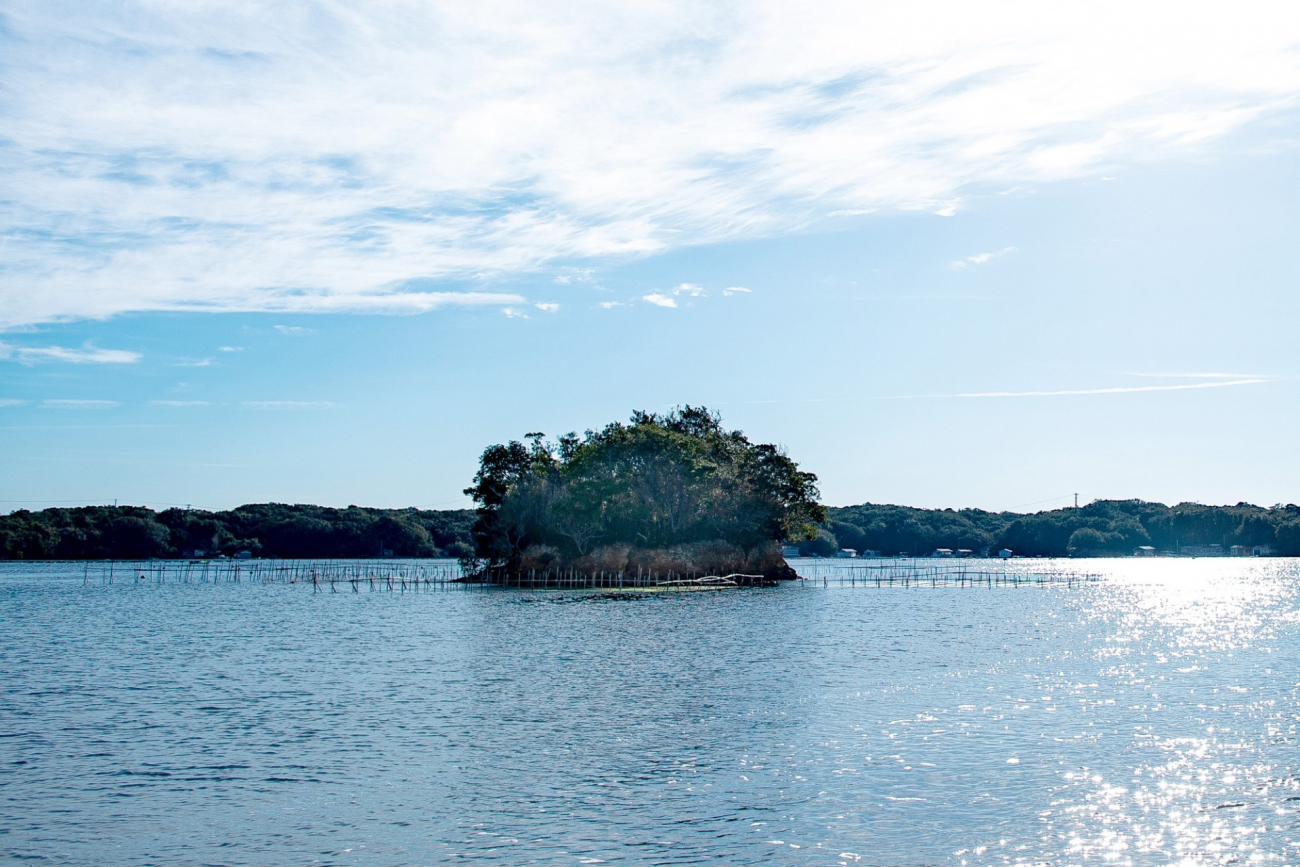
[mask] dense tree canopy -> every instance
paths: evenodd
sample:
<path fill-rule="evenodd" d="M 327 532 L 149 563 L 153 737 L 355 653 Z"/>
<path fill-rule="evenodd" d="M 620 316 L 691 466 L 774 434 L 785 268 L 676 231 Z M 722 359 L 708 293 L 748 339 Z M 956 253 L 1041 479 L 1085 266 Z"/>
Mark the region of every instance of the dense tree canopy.
<path fill-rule="evenodd" d="M 636 416 L 630 425 L 615 425 L 581 439 L 569 435 L 548 446 L 540 435 L 486 450 L 472 493 L 480 503 L 480 511 L 347 508 L 273 504 L 246 505 L 227 511 L 94 506 L 16 512 L 0 518 L 0 559 L 134 559 L 228 555 L 247 550 L 256 557 L 335 558 L 462 556 L 479 549 L 506 560 L 531 546 L 551 551 L 556 559 L 583 557 L 614 544 L 650 548 L 722 539 L 741 549 L 776 538 L 797 543 L 804 553 L 830 556 L 842 548 L 924 556 L 938 548 L 969 549 L 977 554 L 1007 548 L 1026 556 L 1122 556 L 1145 544 L 1169 552 L 1188 545 L 1271 546 L 1278 555 L 1300 556 L 1300 506 L 1212 506 L 1184 503 L 1172 507 L 1138 500 L 1094 502 L 1085 506 L 1027 514 L 866 504 L 819 511 L 814 480 L 771 446 L 750 445 L 741 434 L 724 432 L 706 412 L 692 410 L 684 418 Z"/>
<path fill-rule="evenodd" d="M 821 548 L 844 547 L 893 554 L 927 555 L 938 548 L 969 549 L 978 553 L 1006 548 L 1027 556 L 1078 556 L 1125 555 L 1142 545 L 1174 553 L 1184 546 L 1270 546 L 1279 554 L 1300 556 L 1300 507 L 1293 505 L 1264 508 L 1244 503 L 1233 506 L 1213 506 L 1185 503 L 1171 507 L 1139 500 L 1102 501 L 1082 506 L 1028 514 L 975 510 L 926 510 L 899 506 L 866 504 L 829 510 L 828 539 Z M 800 544 L 811 554 L 814 541 Z"/>
<path fill-rule="evenodd" d="M 351 507 L 340 509 L 306 505 L 256 504 L 221 512 L 169 508 L 160 513 L 141 507 L 96 506 L 35 512 L 19 511 L 0 518 L 0 559 L 78 559 L 95 558 L 140 559 L 167 557 L 232 555 L 245 550 L 256 556 L 291 558 L 330 558 L 458 556 L 469 551 L 469 527 L 474 513 L 467 510 L 450 511 L 388 510 Z"/>
<path fill-rule="evenodd" d="M 612 548 L 651 550 L 706 543 L 722 543 L 742 552 L 769 547 L 778 540 L 811 536 L 826 513 L 817 502 L 816 476 L 802 471 L 778 446 L 751 443 L 742 432 L 725 430 L 717 413 L 690 406 L 667 414 L 635 413 L 629 423 L 612 423 L 599 431 L 562 435 L 553 443 L 540 434 L 486 449 L 472 486 L 465 491 L 480 505 L 474 531 L 477 554 L 490 567 L 517 566 L 531 549 L 569 563 Z"/>

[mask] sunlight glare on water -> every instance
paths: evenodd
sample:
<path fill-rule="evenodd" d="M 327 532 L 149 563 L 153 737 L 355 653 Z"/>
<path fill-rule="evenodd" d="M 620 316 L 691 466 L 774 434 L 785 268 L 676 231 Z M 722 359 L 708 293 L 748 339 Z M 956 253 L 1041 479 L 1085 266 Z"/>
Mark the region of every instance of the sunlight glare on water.
<path fill-rule="evenodd" d="M 1201 864 L 1300 864 L 1300 570 L 1289 560 L 1089 560 L 1100 580 L 1066 587 L 871 587 L 799 582 L 773 589 L 655 595 L 504 591 L 315 593 L 307 586 L 88 582 L 74 565 L 0 566 L 0 854 L 48 864 L 690 864 Z"/>

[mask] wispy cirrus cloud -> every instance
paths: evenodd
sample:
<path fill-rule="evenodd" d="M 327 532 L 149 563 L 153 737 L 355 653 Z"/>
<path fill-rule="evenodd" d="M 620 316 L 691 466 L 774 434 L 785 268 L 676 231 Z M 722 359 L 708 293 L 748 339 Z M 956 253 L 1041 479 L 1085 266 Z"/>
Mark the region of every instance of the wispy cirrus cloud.
<path fill-rule="evenodd" d="M 116 408 L 122 405 L 120 401 L 96 399 L 46 399 L 41 402 L 41 408 L 79 410 L 99 410 Z"/>
<path fill-rule="evenodd" d="M 1212 380 L 1217 379 L 1232 379 L 1236 380 L 1253 379 L 1269 380 L 1277 378 L 1269 375 L 1220 372 L 1203 372 L 1199 373 L 1175 372 L 1129 372 L 1125 375 L 1147 378 L 1198 379 Z"/>
<path fill-rule="evenodd" d="M 153 400 L 149 402 L 151 406 L 178 408 L 191 407 L 207 407 L 212 405 L 210 401 L 198 400 Z"/>
<path fill-rule="evenodd" d="M 0 360 L 13 360 L 23 364 L 31 364 L 50 361 L 78 364 L 128 364 L 138 362 L 143 356 L 139 352 L 98 348 L 88 344 L 81 348 L 70 348 L 58 346 L 32 347 L 0 342 Z"/>
<path fill-rule="evenodd" d="M 261 401 L 244 401 L 240 404 L 243 408 L 270 410 L 294 410 L 327 409 L 336 408 L 338 404 L 328 401 L 305 401 L 283 400 L 265 400 Z"/>
<path fill-rule="evenodd" d="M 1106 395 L 1227 388 L 1262 384 L 1276 381 L 1270 377 L 1248 377 L 1235 379 L 1213 378 L 1198 382 L 1139 386 L 1114 386 L 1073 389 L 972 392 L 944 394 L 898 395 L 887 399 L 948 398 L 1014 398 Z"/>
<path fill-rule="evenodd" d="M 4 398 L 0 400 L 0 408 L 12 407 L 26 405 L 28 401 L 17 399 Z"/>
<path fill-rule="evenodd" d="M 1278 381 L 1276 376 L 1237 376 L 1229 374 L 1158 374 L 1170 377 L 1199 377 L 1202 381 L 1140 386 L 1104 386 L 1100 387 L 941 393 L 927 393 L 831 398 L 817 397 L 786 399 L 771 399 L 747 401 L 751 404 L 802 403 L 821 403 L 857 400 L 871 400 L 990 399 L 1091 396 L 1229 388 L 1265 384 Z"/>
<path fill-rule="evenodd" d="M 1093 4 L 1085 16 L 1054 4 L 986 6 L 953 0 L 884 6 L 830 1 L 569 6 L 512 0 L 466 7 L 378 0 L 359 6 L 304 0 L 297 4 L 125 2 L 108 4 L 10 3 L 0 37 L 7 95 L 0 105 L 0 230 L 13 239 L 0 283 L 0 328 L 139 310 L 416 313 L 454 305 L 520 305 L 514 294 L 427 291 L 440 280 L 477 281 L 566 259 L 643 254 L 693 244 L 801 230 L 849 214 L 912 210 L 951 215 L 980 184 L 1031 185 L 1208 147 L 1300 95 L 1300 6 L 1254 1 L 1187 11 L 1181 3 Z"/>

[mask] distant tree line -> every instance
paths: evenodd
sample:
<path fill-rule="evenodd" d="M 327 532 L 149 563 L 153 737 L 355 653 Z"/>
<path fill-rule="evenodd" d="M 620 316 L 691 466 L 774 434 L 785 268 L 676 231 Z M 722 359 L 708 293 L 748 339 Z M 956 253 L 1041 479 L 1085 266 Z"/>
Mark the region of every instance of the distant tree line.
<path fill-rule="evenodd" d="M 307 505 L 270 504 L 244 505 L 229 511 L 170 509 L 160 512 L 137 506 L 95 506 L 47 509 L 39 512 L 19 511 L 0 517 L 0 559 L 17 560 L 80 559 L 130 559 L 235 556 L 244 551 L 255 557 L 297 558 L 458 557 L 471 551 L 470 528 L 475 514 L 469 510 L 422 511 L 414 509 L 392 510 L 351 506 L 341 509 Z"/>
<path fill-rule="evenodd" d="M 292 558 L 456 557 L 474 554 L 476 547 L 471 531 L 477 517 L 473 510 L 393 510 L 352 507 L 338 509 L 307 505 L 257 504 L 220 512 L 174 509 L 157 512 L 139 506 L 93 506 L 16 512 L 0 518 L 0 559 L 137 559 L 227 555 L 248 551 L 252 556 Z M 1145 544 L 1166 552 L 1190 545 L 1269 546 L 1280 555 L 1300 556 L 1300 506 L 1209 506 L 1187 503 L 1174 506 L 1129 500 L 1095 502 L 1085 506 L 1027 514 L 966 509 L 927 510 L 902 506 L 869 504 L 828 509 L 824 522 L 815 525 L 816 536 L 796 542 L 803 553 L 832 556 L 841 548 L 923 556 L 939 548 L 968 549 L 978 555 L 1006 548 L 1025 556 L 1122 556 Z M 682 523 L 681 503 L 651 521 L 652 545 L 663 545 L 676 538 L 673 524 L 695 528 L 687 535 L 700 540 L 723 528 L 718 521 L 736 520 L 736 515 L 694 513 L 711 524 Z M 589 550 L 610 538 L 587 538 L 595 517 L 561 512 L 555 547 Z M 768 525 L 752 538 L 789 533 L 780 513 L 767 512 Z M 665 478 L 652 475 L 637 480 L 647 492 L 660 496 L 670 491 Z M 812 514 L 806 511 L 799 521 L 799 536 Z M 530 446 L 513 457 L 532 460 Z M 598 532 L 621 533 L 614 526 Z"/>
<path fill-rule="evenodd" d="M 966 509 L 927 510 L 901 506 L 868 504 L 828 509 L 828 520 L 819 528 L 817 538 L 799 543 L 804 554 L 830 555 L 842 547 L 885 554 L 927 555 L 940 548 L 968 549 L 977 554 L 1009 549 L 1019 555 L 1052 557 L 1126 555 L 1143 546 L 1176 553 L 1183 546 L 1221 545 L 1225 551 L 1238 544 L 1245 547 L 1268 546 L 1281 555 L 1300 556 L 1300 507 L 1293 504 L 1266 508 L 1243 503 L 1232 506 L 1209 506 L 1192 503 L 1169 506 L 1137 500 L 1101 500 L 1084 506 L 1027 514 Z"/>

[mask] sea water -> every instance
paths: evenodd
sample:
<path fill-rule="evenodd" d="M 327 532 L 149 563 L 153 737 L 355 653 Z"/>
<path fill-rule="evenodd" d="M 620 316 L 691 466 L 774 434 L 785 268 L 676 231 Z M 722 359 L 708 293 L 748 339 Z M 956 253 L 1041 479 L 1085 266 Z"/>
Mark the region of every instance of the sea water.
<path fill-rule="evenodd" d="M 0 856 L 12 862 L 82 865 L 733 864 L 847 865 L 1030 864 L 1300 864 L 1300 568 L 1291 560 L 1093 560 L 1099 580 L 1067 587 L 857 587 L 796 582 L 776 588 L 647 595 L 518 591 L 314 592 L 309 585 L 104 581 L 72 564 L 0 566 Z"/>

